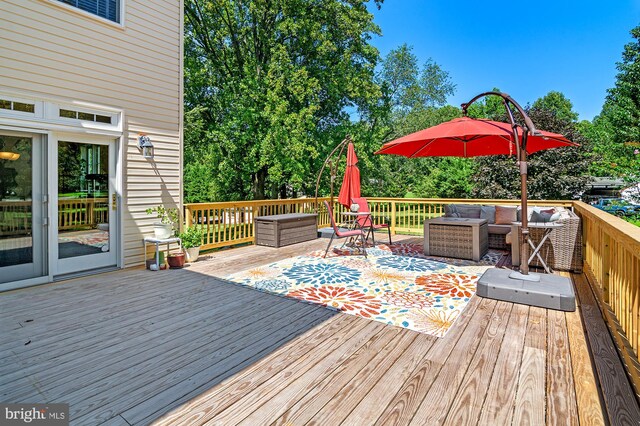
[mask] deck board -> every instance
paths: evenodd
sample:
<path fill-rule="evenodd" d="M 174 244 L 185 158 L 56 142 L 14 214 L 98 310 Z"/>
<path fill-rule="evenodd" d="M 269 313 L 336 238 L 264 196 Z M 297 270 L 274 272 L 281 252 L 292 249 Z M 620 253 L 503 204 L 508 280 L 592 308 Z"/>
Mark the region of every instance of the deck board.
<path fill-rule="evenodd" d="M 605 423 L 596 379 L 580 316 L 582 312 L 567 314 L 474 297 L 445 337 L 437 338 L 242 287 L 216 278 L 325 247 L 326 239 L 279 248 L 248 246 L 216 252 L 183 270 L 151 272 L 141 268 L 119 271 L 0 294 L 0 324 L 5 326 L 0 347 L 0 400 L 11 402 L 70 402 L 72 424 L 140 425 L 155 422 L 159 424 L 345 424 L 514 424 Z M 583 305 L 591 321 L 597 321 L 594 309 Z M 393 237 L 420 244 L 420 238 Z"/>

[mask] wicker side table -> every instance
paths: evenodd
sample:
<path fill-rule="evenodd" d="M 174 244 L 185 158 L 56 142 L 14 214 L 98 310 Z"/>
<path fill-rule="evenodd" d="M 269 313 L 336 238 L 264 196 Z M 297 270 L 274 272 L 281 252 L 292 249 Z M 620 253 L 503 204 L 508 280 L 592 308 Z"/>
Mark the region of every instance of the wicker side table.
<path fill-rule="evenodd" d="M 488 223 L 486 219 L 440 217 L 426 220 L 424 226 L 424 251 L 426 255 L 449 257 L 466 259 L 478 261 L 485 255 L 488 250 Z"/>

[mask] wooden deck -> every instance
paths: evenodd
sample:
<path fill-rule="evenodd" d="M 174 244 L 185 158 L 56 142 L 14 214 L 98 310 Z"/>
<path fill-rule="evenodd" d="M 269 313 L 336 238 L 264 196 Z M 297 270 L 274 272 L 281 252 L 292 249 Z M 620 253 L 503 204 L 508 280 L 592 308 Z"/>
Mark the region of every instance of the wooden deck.
<path fill-rule="evenodd" d="M 606 424 L 599 384 L 594 373 L 580 312 L 566 313 L 473 297 L 463 314 L 443 339 L 434 337 L 237 286 L 214 278 L 323 247 L 324 239 L 278 249 L 250 246 L 221 252 L 180 271 L 126 270 L 0 294 L 0 402 L 69 402 L 72 424 L 138 425 L 156 421 L 160 424 L 280 425 L 325 424 L 363 425 L 374 424 Z"/>

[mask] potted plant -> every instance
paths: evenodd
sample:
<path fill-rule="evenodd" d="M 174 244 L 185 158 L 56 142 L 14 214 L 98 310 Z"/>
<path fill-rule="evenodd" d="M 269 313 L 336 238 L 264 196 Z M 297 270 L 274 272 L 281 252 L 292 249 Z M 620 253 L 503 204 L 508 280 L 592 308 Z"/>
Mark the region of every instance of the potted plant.
<path fill-rule="evenodd" d="M 170 269 L 178 269 L 184 267 L 185 261 L 185 253 L 183 252 L 178 252 L 180 253 L 175 253 L 167 255 L 167 260 Z"/>
<path fill-rule="evenodd" d="M 198 259 L 200 248 L 202 243 L 203 233 L 200 226 L 194 226 L 186 229 L 183 233 L 179 234 L 179 238 L 180 238 L 182 242 L 182 246 L 185 252 L 186 256 L 186 261 L 190 263 L 194 262 Z"/>
<path fill-rule="evenodd" d="M 155 215 L 160 221 L 154 223 L 154 234 L 156 239 L 167 239 L 172 237 L 175 233 L 174 226 L 179 220 L 179 212 L 177 208 L 166 208 L 163 206 L 158 206 L 154 208 L 148 208 L 145 212 L 149 215 Z"/>

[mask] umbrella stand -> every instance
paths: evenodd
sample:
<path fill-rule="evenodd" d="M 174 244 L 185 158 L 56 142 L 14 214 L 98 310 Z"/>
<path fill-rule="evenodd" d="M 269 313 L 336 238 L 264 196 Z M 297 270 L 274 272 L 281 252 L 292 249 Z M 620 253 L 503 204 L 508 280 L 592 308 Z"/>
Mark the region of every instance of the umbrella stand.
<path fill-rule="evenodd" d="M 329 165 L 330 173 L 330 205 L 333 206 L 333 195 L 334 183 L 339 159 L 348 143 L 352 142 L 351 138 L 348 134 L 330 153 L 325 160 L 319 172 L 317 177 L 315 190 L 314 209 L 315 213 L 318 213 L 318 194 L 321 177 L 327 165 Z M 341 149 L 334 162 L 333 158 L 338 149 Z"/>
<path fill-rule="evenodd" d="M 539 133 L 532 121 L 520 105 L 512 98 L 507 94 L 493 91 L 482 93 L 476 96 L 469 102 L 462 104 L 463 115 L 466 116 L 468 107 L 477 100 L 488 95 L 493 95 L 501 97 L 512 127 L 514 142 L 516 146 L 518 162 L 521 179 L 521 243 L 519 248 L 521 261 L 520 264 L 520 272 L 512 272 L 511 278 L 537 282 L 541 280 L 539 274 L 529 274 L 529 267 L 528 263 L 529 253 L 528 236 L 529 232 L 528 228 L 527 177 L 528 168 L 526 147 L 529 134 L 536 135 Z M 516 122 L 510 105 L 512 105 L 524 119 L 524 126 L 521 141 L 519 144 L 518 130 L 519 126 Z"/>

